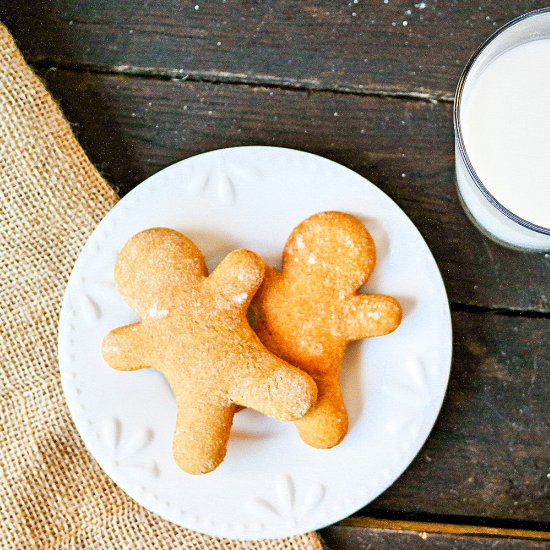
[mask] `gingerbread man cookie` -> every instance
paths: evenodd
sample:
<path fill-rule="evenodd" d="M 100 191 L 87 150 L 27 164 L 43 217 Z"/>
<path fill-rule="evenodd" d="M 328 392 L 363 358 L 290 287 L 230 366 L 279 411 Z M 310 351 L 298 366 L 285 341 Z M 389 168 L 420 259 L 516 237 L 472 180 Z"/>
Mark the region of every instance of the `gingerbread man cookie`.
<path fill-rule="evenodd" d="M 151 367 L 161 371 L 171 386 L 177 402 L 177 415 L 173 444 L 173 453 L 176 463 L 184 470 L 193 474 L 206 473 L 216 468 L 224 458 L 233 416 L 238 406 L 249 407 L 280 420 L 291 421 L 302 417 L 316 400 L 317 388 L 310 376 L 269 352 L 262 344 L 246 320 L 246 312 L 250 301 L 263 280 L 264 265 L 260 258 L 250 251 L 238 250 L 229 254 L 209 277 L 203 256 L 196 246 L 182 234 L 171 229 L 155 228 L 140 232 L 128 241 L 118 256 L 115 268 L 115 280 L 118 291 L 126 302 L 140 316 L 140 322 L 111 331 L 103 341 L 103 357 L 113 369 L 128 371 Z"/>
<path fill-rule="evenodd" d="M 374 267 L 376 259 L 375 245 L 369 233 L 360 221 L 350 215 L 338 212 L 324 212 L 312 216 L 296 227 L 287 241 L 283 255 L 282 272 L 268 268 L 264 282 L 251 304 L 255 330 L 264 344 L 275 354 L 302 369 L 313 377 L 318 387 L 318 401 L 306 415 L 295 423 L 302 439 L 310 445 L 319 448 L 329 448 L 338 444 L 348 431 L 348 420 L 339 382 L 339 373 L 346 346 L 353 340 L 383 335 L 395 330 L 400 323 L 402 312 L 398 302 L 389 296 L 358 294 L 357 290 L 366 282 Z"/>

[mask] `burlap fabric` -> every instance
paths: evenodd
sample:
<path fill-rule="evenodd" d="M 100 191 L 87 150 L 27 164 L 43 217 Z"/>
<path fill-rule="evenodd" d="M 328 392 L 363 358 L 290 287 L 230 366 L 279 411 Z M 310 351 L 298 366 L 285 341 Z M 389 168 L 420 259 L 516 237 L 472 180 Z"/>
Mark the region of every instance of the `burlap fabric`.
<path fill-rule="evenodd" d="M 59 109 L 41 83 L 25 63 L 6 29 L 0 26 L 0 380 L 1 404 L 0 433 L 0 547 L 5 548 L 122 548 L 317 549 L 321 546 L 315 534 L 275 541 L 239 542 L 208 537 L 166 522 L 138 505 L 112 483 L 86 451 L 70 419 L 61 391 L 56 354 L 58 312 L 64 288 L 72 266 L 83 244 L 101 218 L 117 202 L 117 196 L 92 165 L 77 142 Z"/>

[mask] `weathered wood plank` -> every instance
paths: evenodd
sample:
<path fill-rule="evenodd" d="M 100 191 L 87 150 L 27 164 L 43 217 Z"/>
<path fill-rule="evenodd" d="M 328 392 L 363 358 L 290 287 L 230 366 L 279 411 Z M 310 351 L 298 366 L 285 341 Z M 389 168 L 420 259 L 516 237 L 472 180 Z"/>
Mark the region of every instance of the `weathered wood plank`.
<path fill-rule="evenodd" d="M 407 520 L 391 520 L 362 516 L 358 517 L 351 517 L 338 522 L 338 526 L 368 529 L 376 529 L 405 531 L 419 533 L 437 533 L 468 536 L 478 536 L 519 539 L 540 540 L 545 540 L 550 541 L 550 531 L 545 531 L 529 529 L 520 529 L 497 527 L 447 523 L 411 521 Z"/>
<path fill-rule="evenodd" d="M 454 332 L 454 359 L 448 391 L 439 419 L 429 439 L 411 466 L 389 490 L 358 514 L 365 515 L 401 514 L 418 512 L 456 516 L 472 516 L 498 519 L 540 521 L 550 523 L 550 401 L 547 396 L 550 385 L 550 320 L 511 316 L 455 312 L 453 316 Z"/>
<path fill-rule="evenodd" d="M 395 531 L 387 529 L 356 527 L 338 524 L 321 530 L 320 534 L 327 548 L 331 550 L 398 550 L 402 549 L 411 550 L 429 549 L 442 550 L 484 550 L 488 548 L 495 548 L 499 550 L 542 550 L 548 548 L 548 540 L 531 540 L 511 537 L 507 538 L 493 536 L 471 535 L 467 536 L 448 533 L 437 533 L 410 531 Z"/>
<path fill-rule="evenodd" d="M 451 301 L 474 306 L 550 312 L 550 260 L 542 254 L 523 254 L 507 250 L 488 241 L 469 223 L 458 201 L 454 184 L 451 108 L 448 104 L 398 100 L 356 95 L 255 88 L 244 86 L 165 81 L 64 71 L 48 71 L 45 75 L 48 85 L 62 106 L 92 160 L 115 186 L 125 192 L 156 171 L 180 159 L 211 149 L 236 145 L 263 144 L 293 147 L 317 153 L 349 166 L 370 179 L 393 198 L 413 220 L 428 242 L 441 268 Z"/>
<path fill-rule="evenodd" d="M 394 93 L 413 93 L 449 97 L 453 94 L 459 74 L 473 50 L 500 25 L 523 12 L 549 5 L 543 0 L 513 1 L 474 1 L 354 0 L 267 0 L 262 2 L 209 0 L 147 2 L 142 0 L 80 0 L 53 0 L 46 2 L 12 2 L 1 0 L 0 19 L 7 24 L 30 60 L 66 65 L 84 64 L 101 68 L 179 75 L 191 74 L 197 77 L 271 83 L 362 92 L 372 90 Z"/>

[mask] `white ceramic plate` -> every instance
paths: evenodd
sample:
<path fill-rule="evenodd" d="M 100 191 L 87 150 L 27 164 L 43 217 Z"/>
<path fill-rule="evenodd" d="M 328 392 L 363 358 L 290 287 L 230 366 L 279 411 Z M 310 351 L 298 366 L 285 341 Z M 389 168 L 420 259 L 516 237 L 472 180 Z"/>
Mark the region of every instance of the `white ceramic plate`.
<path fill-rule="evenodd" d="M 317 156 L 293 150 L 267 147 L 241 147 L 210 152 L 174 164 L 149 178 L 121 200 L 101 222 L 84 247 L 70 277 L 62 307 L 59 332 L 59 354 L 61 378 L 71 414 L 87 448 L 110 477 L 139 504 L 178 524 L 208 534 L 233 538 L 267 538 L 289 536 L 320 528 L 350 515 L 378 496 L 406 469 L 428 436 L 442 403 L 450 370 L 452 338 L 450 316 L 445 290 L 436 264 L 422 237 L 401 209 L 373 184 L 347 168 Z M 185 474 L 172 460 L 171 445 L 176 409 L 172 392 L 160 373 L 153 370 L 118 372 L 108 367 L 101 358 L 100 343 L 109 330 L 138 320 L 114 290 L 113 267 L 117 253 L 131 236 L 147 227 L 164 226 L 184 232 L 200 247 L 212 268 L 235 247 L 255 250 L 269 263 L 278 267 L 283 246 L 292 229 L 306 217 L 324 210 L 338 210 L 353 214 L 364 222 L 377 244 L 378 262 L 365 290 L 397 297 L 405 310 L 402 324 L 393 334 L 350 345 L 343 368 L 342 383 L 350 418 L 350 431 L 342 443 L 332 450 L 316 450 L 302 443 L 292 424 L 281 423 L 248 409 L 236 415 L 225 462 L 214 472 L 200 476 Z"/>

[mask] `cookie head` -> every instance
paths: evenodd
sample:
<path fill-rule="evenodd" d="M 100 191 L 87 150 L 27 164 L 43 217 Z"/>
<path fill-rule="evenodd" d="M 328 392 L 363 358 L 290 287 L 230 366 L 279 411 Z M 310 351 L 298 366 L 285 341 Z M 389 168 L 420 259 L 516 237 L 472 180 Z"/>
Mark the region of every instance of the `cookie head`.
<path fill-rule="evenodd" d="M 299 224 L 292 232 L 286 244 L 283 256 L 283 272 L 301 281 L 314 281 L 318 284 L 337 290 L 348 289 L 351 294 L 369 278 L 376 261 L 376 252 L 374 243 L 369 233 L 361 222 L 351 215 L 340 212 L 323 212 L 314 215 Z"/>
<path fill-rule="evenodd" d="M 190 290 L 196 289 L 207 274 L 207 268 L 202 254 L 192 241 L 177 231 L 165 228 L 152 228 L 134 235 L 125 245 L 119 253 L 115 266 L 115 281 L 117 289 L 127 304 L 143 319 L 155 316 L 155 312 L 167 311 L 169 305 L 174 303 L 176 294 L 179 294 L 182 287 Z"/>

